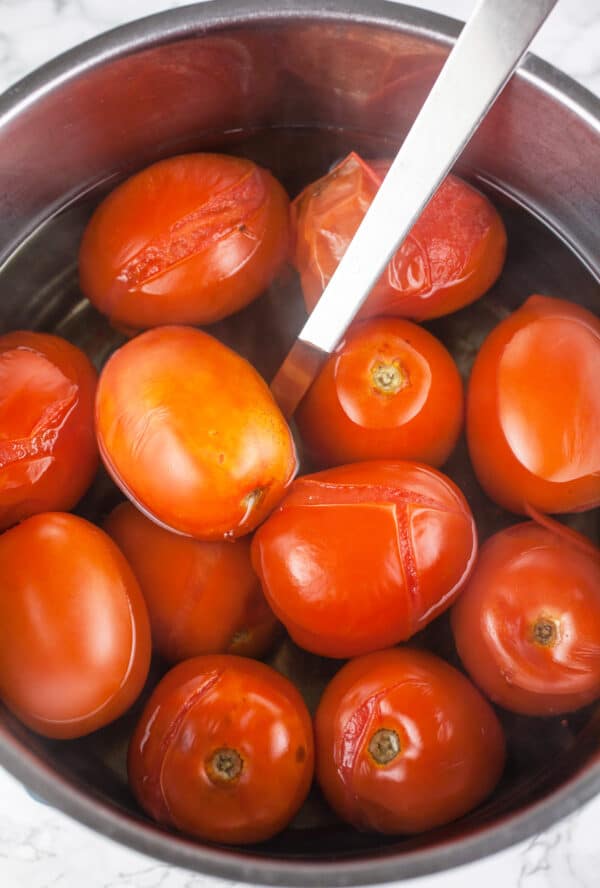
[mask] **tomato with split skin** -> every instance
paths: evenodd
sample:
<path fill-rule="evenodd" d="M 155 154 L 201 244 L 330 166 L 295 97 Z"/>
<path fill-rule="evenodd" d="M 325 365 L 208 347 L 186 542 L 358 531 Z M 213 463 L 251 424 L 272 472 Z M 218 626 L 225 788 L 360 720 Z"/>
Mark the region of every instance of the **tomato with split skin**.
<path fill-rule="evenodd" d="M 477 685 L 495 702 L 512 711 L 535 716 L 550 716 L 575 710 L 600 697 L 600 551 L 585 538 L 554 521 L 541 517 L 546 527 L 533 521 L 511 526 L 489 538 L 483 545 L 474 572 L 452 612 L 452 625 L 457 649 L 465 667 Z"/>
<path fill-rule="evenodd" d="M 240 844 L 263 841 L 281 831 L 298 811 L 309 790 L 315 766 L 311 718 L 299 693 L 287 679 L 261 662 L 228 655 L 209 655 L 188 660 L 173 668 L 156 687 L 145 708 L 131 740 L 128 757 L 129 784 L 143 809 L 160 823 L 211 841 Z"/>
<path fill-rule="evenodd" d="M 285 264 L 289 248 L 289 201 L 282 187 L 270 173 L 247 159 L 208 153 L 175 156 L 151 165 L 117 187 L 97 208 L 84 232 L 79 255 L 80 286 L 86 297 L 117 326 L 134 330 L 167 324 L 208 324 L 239 310 L 260 294 Z"/>
<path fill-rule="evenodd" d="M 166 528 L 199 539 L 214 540 L 242 536 L 255 528 L 280 500 L 296 472 L 297 458 L 292 435 L 265 382 L 246 360 L 204 332 L 188 327 L 161 327 L 146 332 L 129 341 L 112 355 L 101 372 L 96 399 L 96 424 L 100 453 L 109 472 L 125 494 L 151 518 Z"/>
<path fill-rule="evenodd" d="M 448 314 L 478 299 L 493 285 L 502 270 L 506 253 L 506 233 L 501 218 L 490 202 L 478 190 L 451 174 L 445 179 L 378 281 L 358 314 L 361 319 L 378 315 L 393 315 L 421 321 Z M 365 161 L 353 152 L 319 180 L 307 186 L 292 204 L 294 236 L 294 262 L 300 274 L 304 298 L 309 312 L 313 308 L 334 272 L 372 201 L 391 163 L 387 160 Z"/>
<path fill-rule="evenodd" d="M 66 340 L 53 335 L 29 331 L 17 331 L 0 336 L 0 529 L 4 529 L 36 513 L 52 510 L 67 510 L 76 505 L 91 483 L 98 465 L 98 454 L 94 430 L 94 398 L 97 381 L 96 371 L 84 353 Z"/>
<path fill-rule="evenodd" d="M 327 686 L 315 716 L 316 768 L 317 780 L 328 802 L 342 819 L 360 829 L 392 834 L 421 832 L 449 822 L 470 811 L 492 792 L 502 773 L 505 757 L 505 740 L 495 712 L 475 687 L 460 672 L 430 653 L 404 647 L 376 652 L 348 662 Z"/>
<path fill-rule="evenodd" d="M 438 467 L 446 461 L 455 446 L 461 428 L 463 413 L 463 391 L 459 372 L 450 354 L 438 340 L 424 329 L 409 321 L 396 318 L 377 318 L 354 325 L 325 365 L 302 401 L 296 414 L 298 429 L 312 459 L 321 467 L 364 460 L 388 458 L 416 460 Z"/>
<path fill-rule="evenodd" d="M 299 646 L 323 656 L 345 658 L 372 651 L 411 637 L 451 604 L 469 577 L 478 549 L 475 523 L 466 500 L 451 480 L 431 467 L 411 462 L 373 461 L 334 468 L 296 479 L 282 503 L 256 532 L 252 545 L 252 559 L 270 606 Z"/>
<path fill-rule="evenodd" d="M 565 300 L 534 294 L 517 310 L 495 327 L 482 345 L 473 367 L 467 393 L 467 440 L 472 463 L 482 487 L 495 502 L 512 512 L 528 514 L 528 506 L 541 512 L 558 513 L 591 509 L 600 503 L 600 320 L 583 307 Z"/>
<path fill-rule="evenodd" d="M 124 553 L 138 580 L 149 612 L 154 649 L 171 663 L 207 653 L 228 653 L 258 657 L 263 656 L 272 644 L 277 632 L 278 623 L 266 602 L 250 560 L 250 540 L 243 538 L 228 542 L 195 540 L 172 533 L 160 527 L 140 513 L 131 503 L 122 503 L 113 510 L 104 523 L 104 529 Z"/>

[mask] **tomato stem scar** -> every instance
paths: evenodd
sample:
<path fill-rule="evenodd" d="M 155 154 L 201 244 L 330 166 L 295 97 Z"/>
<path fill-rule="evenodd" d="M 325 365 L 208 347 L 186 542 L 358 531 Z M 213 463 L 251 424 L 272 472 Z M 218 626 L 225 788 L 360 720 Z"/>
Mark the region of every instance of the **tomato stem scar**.
<path fill-rule="evenodd" d="M 381 728 L 374 733 L 370 740 L 368 747 L 369 753 L 377 765 L 386 765 L 392 762 L 399 754 L 401 750 L 400 745 L 400 741 L 397 732 L 391 729 Z"/>
<path fill-rule="evenodd" d="M 409 382 L 408 374 L 403 366 L 398 360 L 386 363 L 381 361 L 375 364 L 371 369 L 370 373 L 372 385 L 375 391 L 383 394 L 392 395 L 396 394 L 407 386 Z"/>
<path fill-rule="evenodd" d="M 238 752 L 234 749 L 223 747 L 213 752 L 206 762 L 206 771 L 211 781 L 216 784 L 231 783 L 237 780 L 243 769 L 243 761 Z"/>
<path fill-rule="evenodd" d="M 558 626 L 555 620 L 545 617 L 540 617 L 534 624 L 532 628 L 532 635 L 534 643 L 544 647 L 550 647 L 555 645 L 558 639 Z"/>

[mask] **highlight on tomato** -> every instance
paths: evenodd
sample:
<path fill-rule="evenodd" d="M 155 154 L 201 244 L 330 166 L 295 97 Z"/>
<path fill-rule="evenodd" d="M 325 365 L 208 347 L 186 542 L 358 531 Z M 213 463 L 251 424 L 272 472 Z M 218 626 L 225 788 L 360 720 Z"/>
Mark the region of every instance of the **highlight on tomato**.
<path fill-rule="evenodd" d="M 343 658 L 366 653 L 407 639 L 451 605 L 468 578 L 476 558 L 477 538 L 474 520 L 464 496 L 449 478 L 429 466 L 410 462 L 376 461 L 352 464 L 297 478 L 279 506 L 256 532 L 252 545 L 252 560 L 269 604 L 299 647 L 324 656 Z"/>
<path fill-rule="evenodd" d="M 487 696 L 507 709 L 528 715 L 547 716 L 573 711 L 600 697 L 600 551 L 582 536 L 553 521 L 543 519 L 546 527 L 534 522 L 522 523 L 499 532 L 484 542 L 472 577 L 452 610 L 452 625 L 458 653 L 471 677 Z"/>
<path fill-rule="evenodd" d="M 492 286 L 500 274 L 505 260 L 507 239 L 504 225 L 497 211 L 484 195 L 456 176 L 448 175 L 389 264 L 359 313 L 359 319 L 379 315 L 394 315 L 421 321 L 450 313 L 478 299 Z M 346 250 L 391 164 L 389 160 L 366 161 L 353 152 L 320 179 L 307 186 L 292 203 L 293 223 L 295 235 L 294 262 L 299 272 L 307 309 L 312 310 Z"/>
<path fill-rule="evenodd" d="M 528 513 L 528 507 L 551 514 L 591 509 L 600 503 L 600 320 L 579 305 L 547 296 L 533 295 L 517 310 L 499 324 L 485 340 L 473 367 L 467 394 L 467 439 L 473 467 L 484 490 L 500 506 L 516 513 Z"/>
<path fill-rule="evenodd" d="M 327 361 L 295 413 L 298 428 L 309 453 L 317 465 L 328 466 L 364 460 L 388 458 L 415 460 L 439 467 L 447 460 L 457 441 L 463 419 L 463 390 L 459 372 L 450 354 L 438 340 L 426 330 L 409 321 L 391 317 L 373 319 L 354 325 L 336 351 Z"/>
<path fill-rule="evenodd" d="M 155 521 L 169 529 L 200 539 L 227 539 L 243 535 L 254 529 L 280 500 L 297 470 L 297 457 L 290 429 L 263 379 L 246 360 L 203 331 L 184 327 L 161 327 L 146 332 L 129 341 L 109 358 L 99 378 L 96 402 L 96 423 L 100 453 L 108 470 L 123 492 Z"/>
<path fill-rule="evenodd" d="M 270 173 L 247 159 L 211 153 L 179 155 L 156 163 L 127 179 L 105 198 L 94 213 L 84 233 L 79 254 L 80 286 L 86 297 L 117 326 L 136 329 L 168 324 L 209 324 L 243 308 L 266 288 L 286 261 L 289 245 L 289 201 L 284 189 Z"/>
<path fill-rule="evenodd" d="M 319 785 L 332 808 L 344 820 L 361 829 L 391 834 L 421 832 L 455 820 L 477 806 L 492 792 L 502 773 L 505 757 L 505 742 L 501 726 L 491 706 L 463 674 L 429 652 L 397 647 L 360 657 L 344 665 L 324 691 L 315 719 L 316 772 Z"/>
<path fill-rule="evenodd" d="M 208 655 L 181 662 L 164 677 L 151 695 L 131 740 L 128 758 L 129 783 L 141 807 L 159 823 L 210 841 L 240 844 L 264 841 L 284 829 L 297 812 L 308 793 L 315 767 L 311 718 L 297 690 L 286 678 L 259 661 L 228 655 Z"/>
<path fill-rule="evenodd" d="M 17 331 L 0 336 L 0 531 L 36 513 L 51 510 L 68 510 L 75 506 L 92 482 L 99 462 L 94 430 L 94 398 L 97 380 L 96 371 L 84 353 L 74 345 L 57 336 L 29 331 Z"/>
<path fill-rule="evenodd" d="M 259 657 L 267 653 L 275 638 L 278 624 L 264 597 L 258 579 L 251 566 L 249 538 L 242 538 L 232 541 L 198 541 L 169 532 L 148 519 L 130 503 L 122 503 L 113 510 L 104 523 L 104 529 L 124 553 L 138 580 L 149 612 L 154 649 L 167 660 L 175 662 L 207 653 L 228 653 Z"/>
<path fill-rule="evenodd" d="M 83 736 L 115 720 L 131 706 L 141 691 L 148 672 L 150 657 L 150 630 L 147 612 L 139 586 L 123 554 L 104 532 L 87 521 L 67 513 L 44 513 L 29 518 L 0 536 L 0 697 L 9 709 L 32 730 L 48 737 L 65 739 Z"/>

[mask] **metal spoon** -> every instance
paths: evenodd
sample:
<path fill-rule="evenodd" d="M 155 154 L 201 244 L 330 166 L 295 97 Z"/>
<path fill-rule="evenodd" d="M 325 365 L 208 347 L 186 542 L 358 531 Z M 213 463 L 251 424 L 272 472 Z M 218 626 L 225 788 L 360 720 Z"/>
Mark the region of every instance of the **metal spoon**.
<path fill-rule="evenodd" d="M 329 354 L 333 351 L 392 257 L 499 95 L 537 32 L 558 0 L 479 0 L 352 240 L 321 297 L 271 384 L 272 393 L 286 416 L 293 413 Z"/>

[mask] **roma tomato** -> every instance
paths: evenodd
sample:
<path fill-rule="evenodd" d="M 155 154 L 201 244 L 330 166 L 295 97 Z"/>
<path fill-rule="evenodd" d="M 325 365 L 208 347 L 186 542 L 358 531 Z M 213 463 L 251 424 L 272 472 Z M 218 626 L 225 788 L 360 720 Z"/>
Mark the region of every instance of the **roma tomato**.
<path fill-rule="evenodd" d="M 362 318 L 378 315 L 396 315 L 417 320 L 429 319 L 450 313 L 476 300 L 490 288 L 500 274 L 506 254 L 506 234 L 500 215 L 483 195 L 465 182 L 450 174 L 439 188 L 369 296 L 358 316 Z M 295 234 L 294 262 L 300 274 L 306 306 L 310 311 L 318 300 L 361 222 L 389 167 L 390 161 L 365 162 L 356 153 L 352 153 L 325 176 L 305 189 L 292 203 Z"/>
<path fill-rule="evenodd" d="M 299 431 L 313 459 L 321 465 L 333 465 L 370 459 L 393 458 L 416 460 L 435 466 L 443 465 L 453 450 L 461 428 L 463 412 L 463 393 L 461 379 L 453 359 L 441 343 L 427 331 L 408 321 L 395 318 L 379 318 L 355 325 L 328 361 L 304 398 L 296 414 Z"/>
<path fill-rule="evenodd" d="M 472 577 L 452 611 L 452 623 L 457 650 L 470 676 L 490 698 L 507 709 L 530 715 L 552 715 L 577 709 L 600 696 L 600 552 L 581 536 L 553 522 L 546 527 L 528 521 L 499 532 L 484 543 Z"/>
<path fill-rule="evenodd" d="M 65 739 L 83 736 L 113 721 L 130 707 L 140 693 L 148 672 L 150 656 L 150 630 L 145 604 L 135 577 L 120 550 L 104 532 L 83 519 L 67 513 L 46 513 L 29 518 L 0 537 L 0 697 L 19 719 L 43 736 Z"/>
<path fill-rule="evenodd" d="M 219 539 L 237 537 L 254 529 L 278 503 L 297 468 L 296 453 L 291 433 L 265 382 L 248 362 L 206 333 L 187 327 L 165 327 L 149 331 L 133 339 L 112 355 L 100 375 L 96 403 L 96 422 L 100 452 L 107 468 L 120 488 L 151 518 L 169 529 L 201 539 Z"/>
<path fill-rule="evenodd" d="M 90 485 L 98 465 L 98 456 L 95 438 L 93 406 L 97 379 L 96 371 L 84 353 L 65 340 L 52 335 L 27 331 L 19 331 L 0 336 L 0 529 L 4 529 L 33 514 L 49 510 L 68 510 L 74 506 Z"/>
<path fill-rule="evenodd" d="M 161 528 L 144 516 L 131 503 L 121 503 L 109 516 L 103 527 L 125 555 L 138 580 L 149 611 L 154 649 L 166 659 L 175 662 L 206 653 L 230 653 L 259 657 L 265 654 L 273 642 L 277 628 L 277 621 L 266 603 L 258 579 L 251 566 L 249 540 L 203 542 L 179 536 Z"/>
<path fill-rule="evenodd" d="M 542 512 L 568 512 L 588 509 L 600 505 L 600 321 L 584 308 L 563 300 L 534 294 L 519 309 L 499 324 L 486 339 L 473 366 L 467 397 L 467 438 L 474 469 L 484 490 L 498 505 L 517 513 L 527 513 L 529 506 Z"/>
<path fill-rule="evenodd" d="M 302 699 L 289 680 L 260 662 L 230 655 L 209 655 L 188 660 L 173 668 L 156 687 L 133 735 L 129 749 L 128 766 L 130 786 L 143 809 L 158 822 L 211 841 L 240 844 L 266 840 L 284 828 L 296 813 L 306 797 L 312 780 L 314 756 L 311 719 Z"/>
<path fill-rule="evenodd" d="M 351 464 L 296 479 L 280 506 L 257 531 L 252 544 L 253 563 L 271 607 L 300 647 L 321 655 L 344 658 L 376 650 L 410 637 L 450 605 L 470 574 L 478 547 L 474 521 L 464 496 L 448 478 L 431 468 L 417 463 L 382 461 Z"/>
<path fill-rule="evenodd" d="M 90 301 L 116 325 L 137 329 L 165 324 L 207 324 L 226 316 L 245 306 L 266 287 L 284 264 L 289 247 L 289 201 L 281 185 L 265 170 L 246 159 L 216 154 L 190 154 L 163 160 L 139 172 L 115 189 L 97 208 L 84 233 L 79 256 L 80 286 Z"/>
<path fill-rule="evenodd" d="M 345 665 L 326 688 L 315 717 L 317 779 L 329 803 L 340 817 L 358 828 L 389 833 L 416 833 L 447 823 L 468 812 L 489 795 L 500 778 L 506 756 L 503 731 L 492 708 L 464 676 L 448 664 L 427 652 L 403 648 L 385 650 L 356 659 Z"/>

